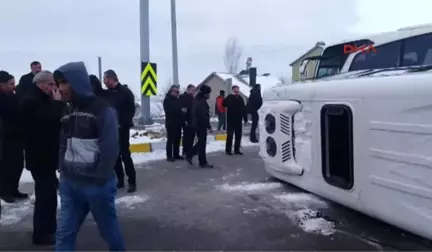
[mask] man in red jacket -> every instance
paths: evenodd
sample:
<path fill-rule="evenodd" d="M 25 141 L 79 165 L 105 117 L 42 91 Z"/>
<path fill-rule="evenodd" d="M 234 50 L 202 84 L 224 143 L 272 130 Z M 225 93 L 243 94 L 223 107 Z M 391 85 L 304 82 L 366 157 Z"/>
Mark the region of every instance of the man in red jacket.
<path fill-rule="evenodd" d="M 223 101 L 225 97 L 225 92 L 224 90 L 220 90 L 220 94 L 216 99 L 215 108 L 215 112 L 218 117 L 218 124 L 217 129 L 219 132 L 222 128 L 224 132 L 226 129 L 226 109 L 223 105 Z"/>

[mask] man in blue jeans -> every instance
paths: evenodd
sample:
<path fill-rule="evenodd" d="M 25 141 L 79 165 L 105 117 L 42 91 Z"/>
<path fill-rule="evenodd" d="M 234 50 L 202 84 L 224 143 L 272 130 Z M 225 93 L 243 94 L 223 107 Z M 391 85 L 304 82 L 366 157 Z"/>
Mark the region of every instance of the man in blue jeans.
<path fill-rule="evenodd" d="M 63 99 L 70 104 L 61 121 L 59 168 L 60 172 L 60 182 L 59 189 L 61 201 L 61 206 L 56 235 L 55 251 L 74 251 L 77 234 L 89 211 L 96 222 L 101 236 L 107 243 L 110 251 L 125 251 L 124 241 L 120 229 L 117 218 L 115 206 L 116 185 L 117 181 L 114 174 L 114 167 L 119 153 L 117 121 L 115 112 L 108 103 L 94 95 L 88 74 L 83 62 L 73 62 L 62 66 L 53 73 Z"/>

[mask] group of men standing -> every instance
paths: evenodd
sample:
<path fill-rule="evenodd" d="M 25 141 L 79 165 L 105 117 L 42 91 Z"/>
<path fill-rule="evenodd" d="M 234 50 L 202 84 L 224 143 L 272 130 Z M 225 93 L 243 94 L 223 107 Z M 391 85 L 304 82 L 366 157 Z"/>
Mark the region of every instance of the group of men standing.
<path fill-rule="evenodd" d="M 203 168 L 212 168 L 213 165 L 208 164 L 206 157 L 207 133 L 212 131 L 210 120 L 210 111 L 207 101 L 210 97 L 211 89 L 208 85 L 202 85 L 195 96 L 195 86 L 190 83 L 184 93 L 180 95 L 180 87 L 176 85 L 171 86 L 164 100 L 165 120 L 165 125 L 167 133 L 166 153 L 167 161 L 171 162 L 186 159 L 188 163 L 192 164 L 192 158 L 198 154 L 199 165 Z M 225 91 L 221 90 L 220 95 L 216 98 L 215 111 L 218 116 L 219 122 L 217 130 L 226 129 L 227 135 L 225 151 L 227 155 L 244 155 L 240 150 L 241 145 L 243 122 L 248 123 L 248 114 L 251 114 L 252 121 L 250 138 L 252 142 L 258 142 L 256 131 L 258 124 L 258 111 L 262 105 L 262 99 L 260 85 L 258 84 L 251 89 L 247 104 L 245 103 L 238 86 L 233 86 L 231 94 L 225 97 Z M 180 144 L 181 140 L 183 148 L 183 155 L 180 155 Z M 194 145 L 195 136 L 198 142 Z M 234 151 L 232 144 L 234 139 Z"/>
<path fill-rule="evenodd" d="M 33 244 L 38 245 L 56 244 L 56 251 L 71 251 L 75 249 L 76 235 L 87 214 L 91 212 L 98 226 L 101 236 L 108 244 L 110 250 L 124 251 L 124 243 L 116 217 L 115 196 L 117 189 L 125 187 L 123 164 L 128 178 L 128 192 L 136 192 L 136 175 L 129 149 L 129 132 L 135 111 L 134 97 L 131 91 L 119 82 L 116 74 L 112 69 L 104 72 L 104 83 L 108 89 L 103 89 L 100 81 L 95 75 L 88 75 L 84 62 L 74 62 L 63 65 L 53 73 L 42 69 L 41 64 L 35 61 L 31 63 L 31 72 L 21 77 L 19 84 L 15 89 L 15 78 L 6 71 L 0 71 L 0 198 L 11 203 L 29 196 L 18 191 L 20 177 L 25 163 L 25 168 L 30 171 L 35 183 L 35 203 L 33 219 Z M 62 206 L 57 224 L 57 191 L 59 192 Z M 56 174 L 57 169 L 60 173 L 60 182 Z"/>
<path fill-rule="evenodd" d="M 252 122 L 250 134 L 250 141 L 256 143 L 258 142 L 256 132 L 259 120 L 258 111 L 262 107 L 262 102 L 261 88 L 260 83 L 251 88 L 249 96 L 245 105 L 238 86 L 232 86 L 232 94 L 225 98 L 225 91 L 221 90 L 219 95 L 216 99 L 215 106 L 215 113 L 218 118 L 218 124 L 217 129 L 219 130 L 227 131 L 227 146 L 226 150 L 228 154 L 231 152 L 232 140 L 234 134 L 237 140 L 237 144 L 234 150 L 238 150 L 240 138 L 242 134 L 242 119 L 247 123 L 248 117 L 246 116 L 250 113 Z M 227 108 L 232 109 L 230 110 L 227 116 Z M 228 124 L 228 127 L 225 125 Z"/>

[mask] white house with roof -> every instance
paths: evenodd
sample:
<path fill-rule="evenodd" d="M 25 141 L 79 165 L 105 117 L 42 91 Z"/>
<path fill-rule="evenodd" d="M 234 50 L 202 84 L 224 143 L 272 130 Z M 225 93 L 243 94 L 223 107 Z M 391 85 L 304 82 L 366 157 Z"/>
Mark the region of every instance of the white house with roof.
<path fill-rule="evenodd" d="M 219 94 L 221 90 L 224 90 L 227 95 L 231 93 L 231 90 L 228 90 L 229 88 L 226 83 L 227 80 L 231 78 L 233 87 L 235 85 L 239 87 L 241 95 L 246 103 L 250 93 L 251 88 L 252 88 L 249 84 L 249 75 L 243 75 L 231 74 L 225 73 L 213 72 L 206 78 L 197 86 L 197 91 L 200 86 L 204 84 L 209 86 L 212 90 L 211 96 L 208 102 L 210 107 L 211 115 L 214 115 L 215 103 L 216 98 Z M 266 89 L 269 89 L 274 86 L 281 83 L 278 78 L 265 74 L 267 75 L 256 75 L 256 83 L 261 85 L 262 94 Z"/>

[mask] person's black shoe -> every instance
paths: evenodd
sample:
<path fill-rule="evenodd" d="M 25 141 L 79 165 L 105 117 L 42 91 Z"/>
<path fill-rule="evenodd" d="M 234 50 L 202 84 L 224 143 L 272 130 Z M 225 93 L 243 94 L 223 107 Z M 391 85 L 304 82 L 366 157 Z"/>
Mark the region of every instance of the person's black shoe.
<path fill-rule="evenodd" d="M 173 158 L 167 158 L 166 160 L 169 162 L 175 162 L 175 159 Z"/>
<path fill-rule="evenodd" d="M 12 203 L 16 202 L 16 198 L 15 197 L 11 195 L 5 194 L 6 195 L 2 195 L 1 198 L 1 199 L 7 203 Z"/>
<path fill-rule="evenodd" d="M 232 156 L 233 155 L 232 152 L 228 151 L 224 152 L 227 154 L 225 155 Z"/>
<path fill-rule="evenodd" d="M 51 235 L 37 236 L 33 235 L 32 241 L 33 245 L 40 246 L 50 246 L 55 244 L 55 235 Z"/>
<path fill-rule="evenodd" d="M 250 139 L 250 142 L 255 143 L 259 143 L 259 140 L 257 139 Z"/>
<path fill-rule="evenodd" d="M 17 191 L 11 195 L 13 196 L 13 197 L 20 200 L 26 199 L 28 198 L 28 194 L 26 193 L 22 193 L 18 191 Z"/>
<path fill-rule="evenodd" d="M 214 168 L 214 166 L 210 164 L 207 163 L 207 164 L 200 165 L 201 168 Z"/>
<path fill-rule="evenodd" d="M 136 189 L 136 185 L 129 185 L 127 192 L 128 193 L 132 193 L 136 192 L 137 188 Z"/>
<path fill-rule="evenodd" d="M 176 160 L 182 160 L 186 159 L 182 156 L 177 156 L 173 158 Z"/>
<path fill-rule="evenodd" d="M 123 189 L 125 187 L 124 183 L 117 183 L 117 188 L 119 189 Z"/>
<path fill-rule="evenodd" d="M 235 151 L 234 154 L 235 155 L 243 155 L 243 153 L 239 151 Z"/>

